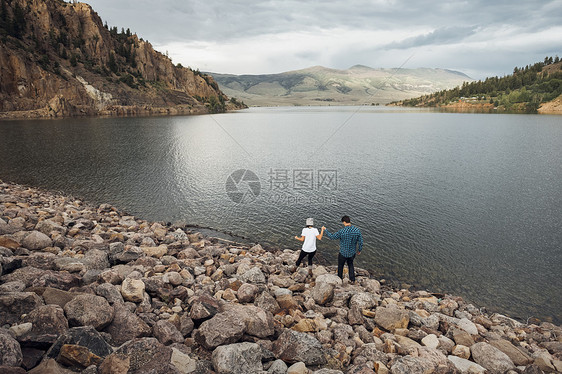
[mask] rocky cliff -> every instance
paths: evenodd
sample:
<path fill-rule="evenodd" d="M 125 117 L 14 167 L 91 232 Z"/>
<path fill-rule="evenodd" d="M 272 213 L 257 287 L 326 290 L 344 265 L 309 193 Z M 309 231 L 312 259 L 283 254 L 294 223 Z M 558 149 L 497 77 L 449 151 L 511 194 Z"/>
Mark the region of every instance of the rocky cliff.
<path fill-rule="evenodd" d="M 128 115 L 220 112 L 226 109 L 240 107 L 229 102 L 212 77 L 172 63 L 168 57 L 154 50 L 151 44 L 127 30 L 107 27 L 93 9 L 85 3 L 67 3 L 61 0 L 0 0 L 0 117 L 58 117 L 92 115 Z"/>

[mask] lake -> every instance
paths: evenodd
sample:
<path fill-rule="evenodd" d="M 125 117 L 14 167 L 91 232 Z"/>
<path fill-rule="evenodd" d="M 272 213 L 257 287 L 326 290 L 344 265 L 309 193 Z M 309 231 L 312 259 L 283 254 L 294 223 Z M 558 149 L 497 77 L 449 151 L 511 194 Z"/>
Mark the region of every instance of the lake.
<path fill-rule="evenodd" d="M 220 115 L 141 118 L 102 118 L 0 122 L 0 179 L 61 191 L 97 203 L 107 202 L 143 219 L 174 222 L 179 221 L 231 232 L 258 242 L 298 250 L 300 243 L 292 238 L 300 232 L 307 217 L 314 217 L 316 226 L 326 225 L 333 232 L 341 227 L 340 217 L 347 214 L 363 233 L 366 246 L 355 262 L 378 277 L 437 292 L 446 292 L 463 297 L 476 305 L 521 319 L 535 317 L 561 324 L 562 312 L 562 116 L 534 115 L 441 113 L 428 110 L 376 107 L 282 107 L 249 109 Z M 326 238 L 317 246 L 324 257 L 334 264 L 339 244 Z"/>

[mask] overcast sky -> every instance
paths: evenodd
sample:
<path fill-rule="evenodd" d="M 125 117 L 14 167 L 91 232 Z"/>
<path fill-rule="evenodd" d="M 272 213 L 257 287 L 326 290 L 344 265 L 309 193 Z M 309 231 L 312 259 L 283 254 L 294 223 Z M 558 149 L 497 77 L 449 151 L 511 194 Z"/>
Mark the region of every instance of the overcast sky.
<path fill-rule="evenodd" d="M 169 55 L 174 62 L 203 71 L 238 74 L 253 74 L 276 73 L 319 65 L 342 70 L 357 64 L 373 67 L 396 68 L 438 67 L 461 71 L 476 79 L 512 73 L 514 66 L 522 66 L 543 60 L 545 56 L 562 56 L 562 0 L 541 1 L 519 0 L 434 1 L 366 0 L 273 0 L 267 1 L 245 0 L 159 0 L 86 0 L 108 25 L 131 30 L 144 39 L 150 41 L 156 49 Z"/>

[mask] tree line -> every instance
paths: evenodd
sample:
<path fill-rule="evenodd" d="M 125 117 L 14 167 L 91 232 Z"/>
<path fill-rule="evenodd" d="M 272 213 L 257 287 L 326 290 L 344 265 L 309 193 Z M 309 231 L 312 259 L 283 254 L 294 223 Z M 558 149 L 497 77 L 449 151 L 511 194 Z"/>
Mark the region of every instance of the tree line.
<path fill-rule="evenodd" d="M 562 61 L 557 57 L 545 57 L 544 61 L 522 67 L 515 67 L 512 74 L 502 77 L 491 77 L 473 82 L 465 82 L 460 86 L 452 89 L 440 91 L 420 97 L 402 101 L 402 105 L 409 106 L 440 106 L 463 100 L 469 100 L 473 102 L 487 102 L 502 110 L 516 110 L 528 112 L 536 112 L 541 103 L 550 101 L 562 94 Z"/>

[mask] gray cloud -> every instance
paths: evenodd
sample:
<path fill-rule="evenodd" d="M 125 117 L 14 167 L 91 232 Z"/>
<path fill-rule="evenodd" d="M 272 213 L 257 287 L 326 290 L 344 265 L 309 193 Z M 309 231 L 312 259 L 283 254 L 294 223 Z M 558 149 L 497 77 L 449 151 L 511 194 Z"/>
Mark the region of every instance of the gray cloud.
<path fill-rule="evenodd" d="M 426 0 L 411 2 L 403 0 L 273 0 L 269 1 L 241 0 L 220 1 L 214 0 L 169 0 L 158 2 L 146 0 L 89 0 L 92 6 L 109 25 L 128 28 L 159 47 L 168 49 L 172 58 L 185 65 L 203 67 L 207 70 L 235 73 L 258 73 L 300 69 L 312 65 L 323 65 L 336 68 L 345 68 L 359 63 L 371 66 L 393 67 L 413 54 L 409 67 L 427 66 L 469 70 L 478 76 L 494 72 L 510 73 L 513 67 L 535 62 L 538 56 L 561 53 L 561 43 L 557 37 L 562 31 L 562 2 L 557 0 L 541 1 L 491 1 L 487 0 L 438 2 Z"/>
<path fill-rule="evenodd" d="M 435 44 L 446 44 L 462 42 L 467 37 L 475 34 L 477 30 L 476 26 L 468 27 L 456 27 L 442 27 L 431 32 L 414 37 L 408 38 L 400 42 L 389 44 L 386 48 L 390 49 L 394 48 L 399 49 L 405 49 L 409 48 Z"/>

